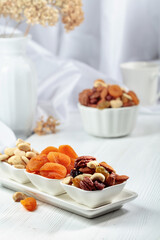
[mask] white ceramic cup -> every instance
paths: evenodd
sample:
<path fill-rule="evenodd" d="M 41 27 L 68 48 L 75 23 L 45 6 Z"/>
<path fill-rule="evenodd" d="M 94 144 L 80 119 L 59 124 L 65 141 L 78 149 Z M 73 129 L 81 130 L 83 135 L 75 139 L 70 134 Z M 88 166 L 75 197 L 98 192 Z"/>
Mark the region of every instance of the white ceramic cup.
<path fill-rule="evenodd" d="M 140 104 L 144 106 L 151 105 L 155 104 L 160 96 L 160 91 L 158 94 L 158 86 L 159 74 L 160 66 L 158 63 L 152 62 L 128 62 L 120 65 L 124 83 L 129 89 L 134 91 L 136 93 L 140 100 Z"/>

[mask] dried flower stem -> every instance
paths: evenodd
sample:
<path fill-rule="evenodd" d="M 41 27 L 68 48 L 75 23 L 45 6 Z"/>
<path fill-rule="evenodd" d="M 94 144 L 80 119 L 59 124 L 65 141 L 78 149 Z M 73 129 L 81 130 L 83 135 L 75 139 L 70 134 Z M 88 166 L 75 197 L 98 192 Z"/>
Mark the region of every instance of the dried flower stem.
<path fill-rule="evenodd" d="M 31 26 L 31 24 L 28 24 L 26 30 L 24 34 L 24 36 L 27 36 L 30 30 Z"/>
<path fill-rule="evenodd" d="M 13 37 L 14 34 L 16 30 L 20 25 L 21 23 L 22 25 L 22 21 L 21 21 L 17 23 L 9 37 Z"/>

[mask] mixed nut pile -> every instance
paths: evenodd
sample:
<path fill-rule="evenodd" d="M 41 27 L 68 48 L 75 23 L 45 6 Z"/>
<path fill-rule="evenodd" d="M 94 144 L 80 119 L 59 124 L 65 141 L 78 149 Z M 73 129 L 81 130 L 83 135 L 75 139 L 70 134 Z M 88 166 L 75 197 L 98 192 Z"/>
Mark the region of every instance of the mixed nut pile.
<path fill-rule="evenodd" d="M 35 157 L 39 154 L 36 150 L 32 149 L 31 148 L 31 144 L 21 139 L 18 139 L 16 142 L 16 147 L 12 148 L 7 148 L 4 150 L 4 154 L 0 154 L 0 161 L 3 161 L 9 164 L 14 166 L 16 168 L 21 169 L 25 169 L 27 165 L 31 158 Z"/>
<path fill-rule="evenodd" d="M 80 104 L 85 106 L 97 108 L 99 109 L 110 108 L 130 107 L 131 106 L 137 105 L 139 104 L 139 100 L 136 95 L 133 91 L 128 91 L 121 87 L 117 85 L 110 85 L 106 84 L 103 80 L 99 79 L 94 82 L 94 87 L 91 89 L 86 89 L 82 91 L 79 95 L 79 100 Z"/>
<path fill-rule="evenodd" d="M 66 177 L 63 181 L 64 184 L 72 185 L 81 189 L 89 191 L 101 190 L 107 187 L 122 183 L 128 179 L 129 177 L 125 175 L 120 175 L 116 174 L 116 171 L 109 165 L 105 162 L 98 163 L 94 157 L 90 156 L 80 156 L 82 157 L 78 157 L 75 161 L 74 169 L 71 170 L 70 175 L 71 176 Z"/>

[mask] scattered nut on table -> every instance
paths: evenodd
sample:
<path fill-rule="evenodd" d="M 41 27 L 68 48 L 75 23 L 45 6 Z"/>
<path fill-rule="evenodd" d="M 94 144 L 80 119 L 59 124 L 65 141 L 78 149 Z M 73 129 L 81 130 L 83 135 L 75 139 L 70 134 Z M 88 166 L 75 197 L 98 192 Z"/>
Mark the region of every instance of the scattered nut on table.
<path fill-rule="evenodd" d="M 21 202 L 19 201 L 23 200 L 28 197 L 27 195 L 21 192 L 15 192 L 13 195 L 13 200 L 16 202 Z"/>

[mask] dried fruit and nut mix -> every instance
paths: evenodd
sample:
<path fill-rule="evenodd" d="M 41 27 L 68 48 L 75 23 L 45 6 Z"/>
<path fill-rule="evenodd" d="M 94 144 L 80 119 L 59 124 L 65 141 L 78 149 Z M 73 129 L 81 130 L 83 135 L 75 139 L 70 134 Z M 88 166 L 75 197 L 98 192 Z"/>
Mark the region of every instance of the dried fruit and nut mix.
<path fill-rule="evenodd" d="M 137 105 L 139 104 L 139 100 L 136 95 L 133 91 L 127 91 L 123 88 L 117 85 L 107 85 L 103 80 L 99 79 L 94 82 L 94 87 L 91 89 L 86 89 L 82 91 L 79 95 L 79 100 L 80 104 L 85 106 L 92 107 L 100 109 L 111 108 L 129 107 L 132 106 Z"/>
<path fill-rule="evenodd" d="M 14 166 L 16 168 L 21 169 L 25 169 L 27 164 L 30 160 L 32 157 L 36 157 L 39 153 L 33 149 L 31 149 L 31 144 L 21 139 L 18 139 L 16 143 L 16 147 L 12 148 L 7 148 L 4 150 L 4 154 L 1 154 L 0 157 L 0 161 L 3 161 L 9 164 Z"/>
<path fill-rule="evenodd" d="M 38 155 L 32 158 L 28 163 L 26 167 L 26 171 L 32 173 L 40 175 L 48 178 L 55 179 L 61 179 L 66 177 L 74 167 L 75 159 L 78 157 L 76 153 L 71 146 L 67 145 L 62 145 L 58 148 L 51 146 L 50 146 L 46 148 Z"/>
<path fill-rule="evenodd" d="M 80 156 L 82 157 L 78 157 L 75 161 L 74 169 L 71 170 L 70 175 L 63 180 L 63 183 L 66 184 L 74 186 L 84 190 L 90 191 L 101 190 L 110 186 L 111 186 L 122 183 L 128 179 L 129 177 L 125 175 L 118 175 L 114 169 L 109 165 L 105 162 L 102 162 L 98 163 L 94 157 L 90 156 Z"/>

